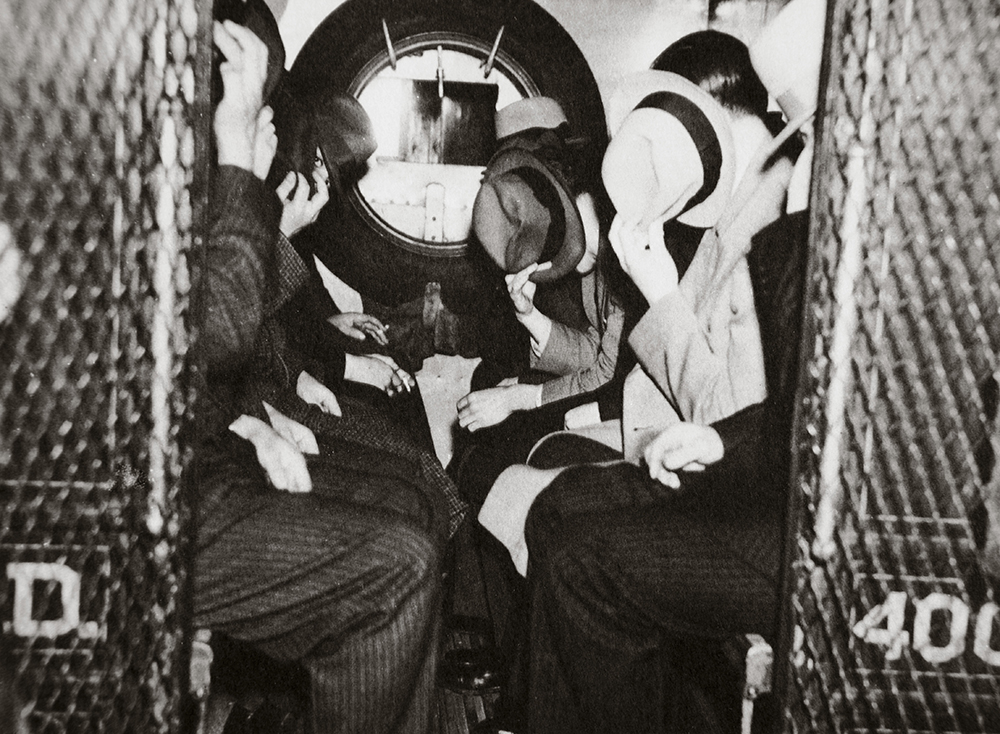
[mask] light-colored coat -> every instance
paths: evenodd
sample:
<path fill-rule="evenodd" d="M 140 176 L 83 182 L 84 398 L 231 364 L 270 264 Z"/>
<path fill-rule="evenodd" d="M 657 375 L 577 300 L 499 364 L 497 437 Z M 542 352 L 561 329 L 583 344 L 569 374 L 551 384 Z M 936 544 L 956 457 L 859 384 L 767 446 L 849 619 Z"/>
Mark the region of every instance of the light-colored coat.
<path fill-rule="evenodd" d="M 652 305 L 628 338 L 639 362 L 624 382 L 622 436 L 625 459 L 639 464 L 646 444 L 666 427 L 681 420 L 709 425 L 767 397 L 761 340 L 746 257 L 754 235 L 781 215 L 792 164 L 783 157 L 765 171 L 746 175 L 718 225 L 706 233 L 688 270 L 676 290 Z"/>
<path fill-rule="evenodd" d="M 746 256 L 754 236 L 782 214 L 792 164 L 781 158 L 764 173 L 755 168 L 743 178 L 730 206 L 714 229 L 707 231 L 677 290 L 651 306 L 628 339 L 639 361 L 624 383 L 623 420 L 605 422 L 572 431 L 623 451 L 626 460 L 639 464 L 646 444 L 666 427 L 681 420 L 710 424 L 766 398 L 766 384 L 761 339 Z M 541 470 L 518 465 L 505 470 L 496 481 L 479 514 L 478 521 L 507 547 L 519 572 L 526 575 L 528 553 L 524 537 L 524 522 L 535 498 L 563 468 Z"/>

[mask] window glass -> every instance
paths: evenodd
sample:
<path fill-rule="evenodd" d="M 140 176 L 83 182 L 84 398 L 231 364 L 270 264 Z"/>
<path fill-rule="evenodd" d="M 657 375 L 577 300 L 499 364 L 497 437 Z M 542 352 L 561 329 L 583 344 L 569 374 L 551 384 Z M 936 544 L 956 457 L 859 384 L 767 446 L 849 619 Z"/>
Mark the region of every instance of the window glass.
<path fill-rule="evenodd" d="M 483 73 L 490 48 L 447 48 L 443 42 L 420 42 L 398 56 L 393 69 L 387 54 L 359 78 L 357 97 L 372 119 L 378 146 L 357 189 L 358 199 L 370 217 L 404 244 L 421 251 L 442 251 L 464 243 L 470 231 L 472 207 L 484 168 L 495 147 L 494 111 L 528 95 L 525 81 L 518 78 L 517 69 L 496 60 L 487 76 Z"/>

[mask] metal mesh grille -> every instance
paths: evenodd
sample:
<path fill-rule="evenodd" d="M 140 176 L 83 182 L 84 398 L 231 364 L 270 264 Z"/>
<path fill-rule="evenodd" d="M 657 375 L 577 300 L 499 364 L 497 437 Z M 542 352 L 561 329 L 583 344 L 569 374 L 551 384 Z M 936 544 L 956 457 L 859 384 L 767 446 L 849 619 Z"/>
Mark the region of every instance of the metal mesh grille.
<path fill-rule="evenodd" d="M 995 192 L 1000 182 L 1000 106 L 998 100 L 1000 6 L 991 0 L 833 0 L 827 44 L 828 82 L 814 175 L 805 375 L 799 417 L 798 484 L 804 498 L 793 576 L 794 641 L 787 728 L 796 731 L 1000 732 L 1000 621 L 990 580 L 983 572 L 975 520 L 992 479 L 976 463 L 992 419 L 983 390 L 1000 364 L 1000 203 Z"/>
<path fill-rule="evenodd" d="M 24 259 L 24 288 L 8 320 L 0 328 L 0 558 L 8 579 L 0 595 L 5 642 L 12 647 L 25 730 L 35 732 L 163 732 L 179 730 L 185 681 L 183 532 L 185 523 L 179 479 L 184 456 L 178 437 L 189 395 L 183 322 L 188 288 L 184 254 L 192 245 L 196 212 L 191 192 L 196 160 L 195 109 L 196 39 L 205 37 L 207 9 L 192 0 L 16 0 L 0 3 L 0 221 L 7 224 Z"/>

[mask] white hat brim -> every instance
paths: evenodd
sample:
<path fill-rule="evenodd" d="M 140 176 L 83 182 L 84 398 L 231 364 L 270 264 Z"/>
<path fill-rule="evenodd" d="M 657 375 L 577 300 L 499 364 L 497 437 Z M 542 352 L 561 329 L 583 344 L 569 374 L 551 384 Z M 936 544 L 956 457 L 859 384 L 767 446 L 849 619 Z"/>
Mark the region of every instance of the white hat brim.
<path fill-rule="evenodd" d="M 695 227 L 711 227 L 717 222 L 732 195 L 735 181 L 735 150 L 728 115 L 718 102 L 698 86 L 677 74 L 654 70 L 645 70 L 626 76 L 609 101 L 608 113 L 609 131 L 613 138 L 627 117 L 643 99 L 657 92 L 671 92 L 682 96 L 694 102 L 710 122 L 719 142 L 722 153 L 722 163 L 718 182 L 712 192 L 706 199 L 677 217 L 677 221 Z"/>

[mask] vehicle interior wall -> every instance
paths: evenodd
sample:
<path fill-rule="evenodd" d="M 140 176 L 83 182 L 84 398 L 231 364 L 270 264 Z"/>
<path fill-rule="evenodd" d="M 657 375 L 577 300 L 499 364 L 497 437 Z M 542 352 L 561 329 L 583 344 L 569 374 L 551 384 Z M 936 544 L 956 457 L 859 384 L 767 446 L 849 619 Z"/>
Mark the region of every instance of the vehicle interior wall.
<path fill-rule="evenodd" d="M 647 67 L 665 47 L 687 33 L 710 27 L 727 32 L 747 41 L 753 38 L 764 22 L 781 8 L 788 0 L 536 0 L 538 4 L 558 20 L 577 43 L 589 63 L 606 102 L 623 75 Z M 266 0 L 278 21 L 286 47 L 288 67 L 293 63 L 298 52 L 318 25 L 346 0 Z"/>
<path fill-rule="evenodd" d="M 576 43 L 592 72 L 605 107 L 624 75 L 647 68 L 663 49 L 682 36 L 697 30 L 712 28 L 733 34 L 749 43 L 766 21 L 776 13 L 788 0 L 537 0 L 537 4 L 555 18 Z M 455 403 L 468 389 L 469 380 L 478 360 L 448 355 L 435 355 L 425 360 L 417 376 L 426 405 L 439 458 L 446 464 L 451 455 L 452 436 L 456 426 Z M 276 17 L 286 48 L 286 67 L 291 70 L 302 48 L 327 17 L 347 0 L 266 0 Z M 326 281 L 342 311 L 348 303 L 355 309 L 361 300 L 353 289 L 333 277 Z"/>

